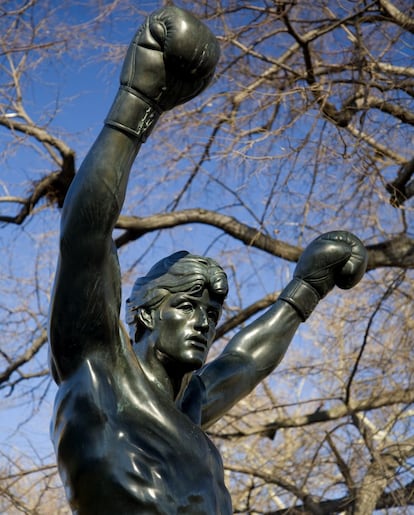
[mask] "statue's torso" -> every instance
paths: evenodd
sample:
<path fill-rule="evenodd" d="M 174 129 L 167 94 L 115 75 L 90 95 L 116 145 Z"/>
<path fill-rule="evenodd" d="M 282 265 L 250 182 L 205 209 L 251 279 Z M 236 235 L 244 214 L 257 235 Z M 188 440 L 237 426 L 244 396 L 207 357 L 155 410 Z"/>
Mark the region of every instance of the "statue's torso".
<path fill-rule="evenodd" d="M 156 514 L 231 515 L 231 501 L 224 484 L 222 463 L 218 451 L 199 426 L 195 424 L 147 380 L 139 365 L 128 353 L 124 353 L 115 367 L 100 359 L 87 359 L 74 375 L 61 385 L 56 398 L 55 415 L 52 424 L 52 434 L 58 458 L 59 470 L 75 513 L 109 515 Z"/>

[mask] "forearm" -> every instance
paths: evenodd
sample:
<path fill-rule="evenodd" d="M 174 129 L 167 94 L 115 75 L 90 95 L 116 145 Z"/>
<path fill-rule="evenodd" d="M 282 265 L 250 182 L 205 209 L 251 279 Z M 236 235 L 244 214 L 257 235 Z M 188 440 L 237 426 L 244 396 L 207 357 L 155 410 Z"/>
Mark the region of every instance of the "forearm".
<path fill-rule="evenodd" d="M 136 92 L 129 91 L 121 85 L 105 121 L 105 125 L 85 159 L 69 191 L 65 204 L 62 217 L 62 227 L 63 231 L 72 229 L 81 234 L 85 232 L 89 235 L 95 233 L 99 236 L 110 236 L 113 228 L 120 213 L 124 200 L 130 171 L 141 145 L 147 138 L 158 120 L 161 113 L 155 104 L 148 99 L 144 99 Z"/>
<path fill-rule="evenodd" d="M 72 236 L 78 238 L 83 236 L 88 237 L 95 235 L 99 237 L 110 236 L 123 204 L 130 170 L 139 149 L 140 143 L 134 137 L 120 131 L 105 126 L 87 155 L 78 172 L 71 186 L 65 201 L 62 216 L 62 237 L 66 238 Z"/>
<path fill-rule="evenodd" d="M 289 304 L 283 300 L 279 299 L 267 312 L 251 324 L 237 334 L 229 343 L 224 350 L 223 354 L 232 353 L 237 353 L 243 355 L 254 364 L 251 368 L 256 376 L 253 380 L 254 383 L 258 383 L 278 365 L 285 354 L 292 339 L 298 327 L 302 320 L 297 311 Z"/>
<path fill-rule="evenodd" d="M 231 340 L 219 357 L 208 364 L 197 373 L 200 377 L 205 391 L 202 414 L 202 425 L 206 428 L 227 412 L 233 405 L 252 391 L 258 383 L 274 370 L 283 357 L 301 321 L 301 317 L 291 305 L 280 298 L 265 314 L 240 332 Z"/>

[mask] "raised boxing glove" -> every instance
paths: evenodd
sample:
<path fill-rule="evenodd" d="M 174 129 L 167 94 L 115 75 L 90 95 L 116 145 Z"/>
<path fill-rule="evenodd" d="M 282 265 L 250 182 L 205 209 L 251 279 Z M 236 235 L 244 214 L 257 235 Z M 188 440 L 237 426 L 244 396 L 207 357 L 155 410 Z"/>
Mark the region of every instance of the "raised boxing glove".
<path fill-rule="evenodd" d="M 305 250 L 302 254 L 295 269 L 293 279 L 281 293 L 280 298 L 290 304 L 296 309 L 303 320 L 307 319 L 318 303 L 335 285 L 343 289 L 349 289 L 356 285 L 365 273 L 367 264 L 367 252 L 361 241 L 354 235 L 345 231 L 333 231 L 324 234 L 315 239 Z"/>
<path fill-rule="evenodd" d="M 210 30 L 190 13 L 177 7 L 169 6 L 152 13 L 136 33 L 128 49 L 121 73 L 120 88 L 105 123 L 129 133 L 145 141 L 162 112 L 184 103 L 198 95 L 211 82 L 220 53 L 218 42 Z"/>

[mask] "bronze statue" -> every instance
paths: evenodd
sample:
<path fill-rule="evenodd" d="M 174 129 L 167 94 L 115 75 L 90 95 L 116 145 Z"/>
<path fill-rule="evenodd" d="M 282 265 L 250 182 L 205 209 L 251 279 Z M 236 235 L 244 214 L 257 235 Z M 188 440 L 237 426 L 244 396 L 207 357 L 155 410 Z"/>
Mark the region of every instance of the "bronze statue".
<path fill-rule="evenodd" d="M 360 280 L 366 268 L 366 252 L 360 241 L 350 233 L 339 231 L 325 234 L 310 244 L 301 257 L 292 280 L 269 311 L 235 336 L 217 359 L 205 364 L 228 287 L 224 270 L 214 260 L 179 251 L 156 264 L 145 277 L 137 280 L 127 304 L 128 335 L 119 320 L 121 298 L 119 265 L 111 234 L 123 204 L 130 170 L 140 147 L 150 133 L 162 112 L 191 99 L 205 88 L 213 75 L 219 56 L 217 40 L 205 26 L 186 11 L 173 7 L 166 7 L 152 14 L 138 31 L 129 47 L 121 75 L 121 86 L 100 134 L 84 161 L 67 195 L 62 214 L 59 261 L 50 312 L 50 354 L 52 375 L 59 386 L 51 429 L 59 470 L 73 512 L 82 515 L 182 514 L 229 515 L 232 511 L 230 496 L 224 483 L 223 465 L 218 451 L 203 431 L 250 391 L 275 368 L 282 358 L 299 324 L 307 318 L 317 304 L 333 287 L 350 288 Z"/>

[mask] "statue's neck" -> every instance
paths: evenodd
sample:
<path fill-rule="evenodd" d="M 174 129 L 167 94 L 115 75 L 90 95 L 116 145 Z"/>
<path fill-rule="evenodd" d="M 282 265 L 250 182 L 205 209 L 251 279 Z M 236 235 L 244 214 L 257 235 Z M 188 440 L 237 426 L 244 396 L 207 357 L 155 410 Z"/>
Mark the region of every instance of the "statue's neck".
<path fill-rule="evenodd" d="M 167 395 L 173 402 L 180 394 L 186 388 L 191 377 L 191 373 L 186 370 L 181 369 L 177 363 L 173 362 L 159 352 L 151 340 L 148 337 L 133 345 L 134 351 L 140 363 L 141 367 L 147 378 L 151 383 L 165 395 Z"/>

